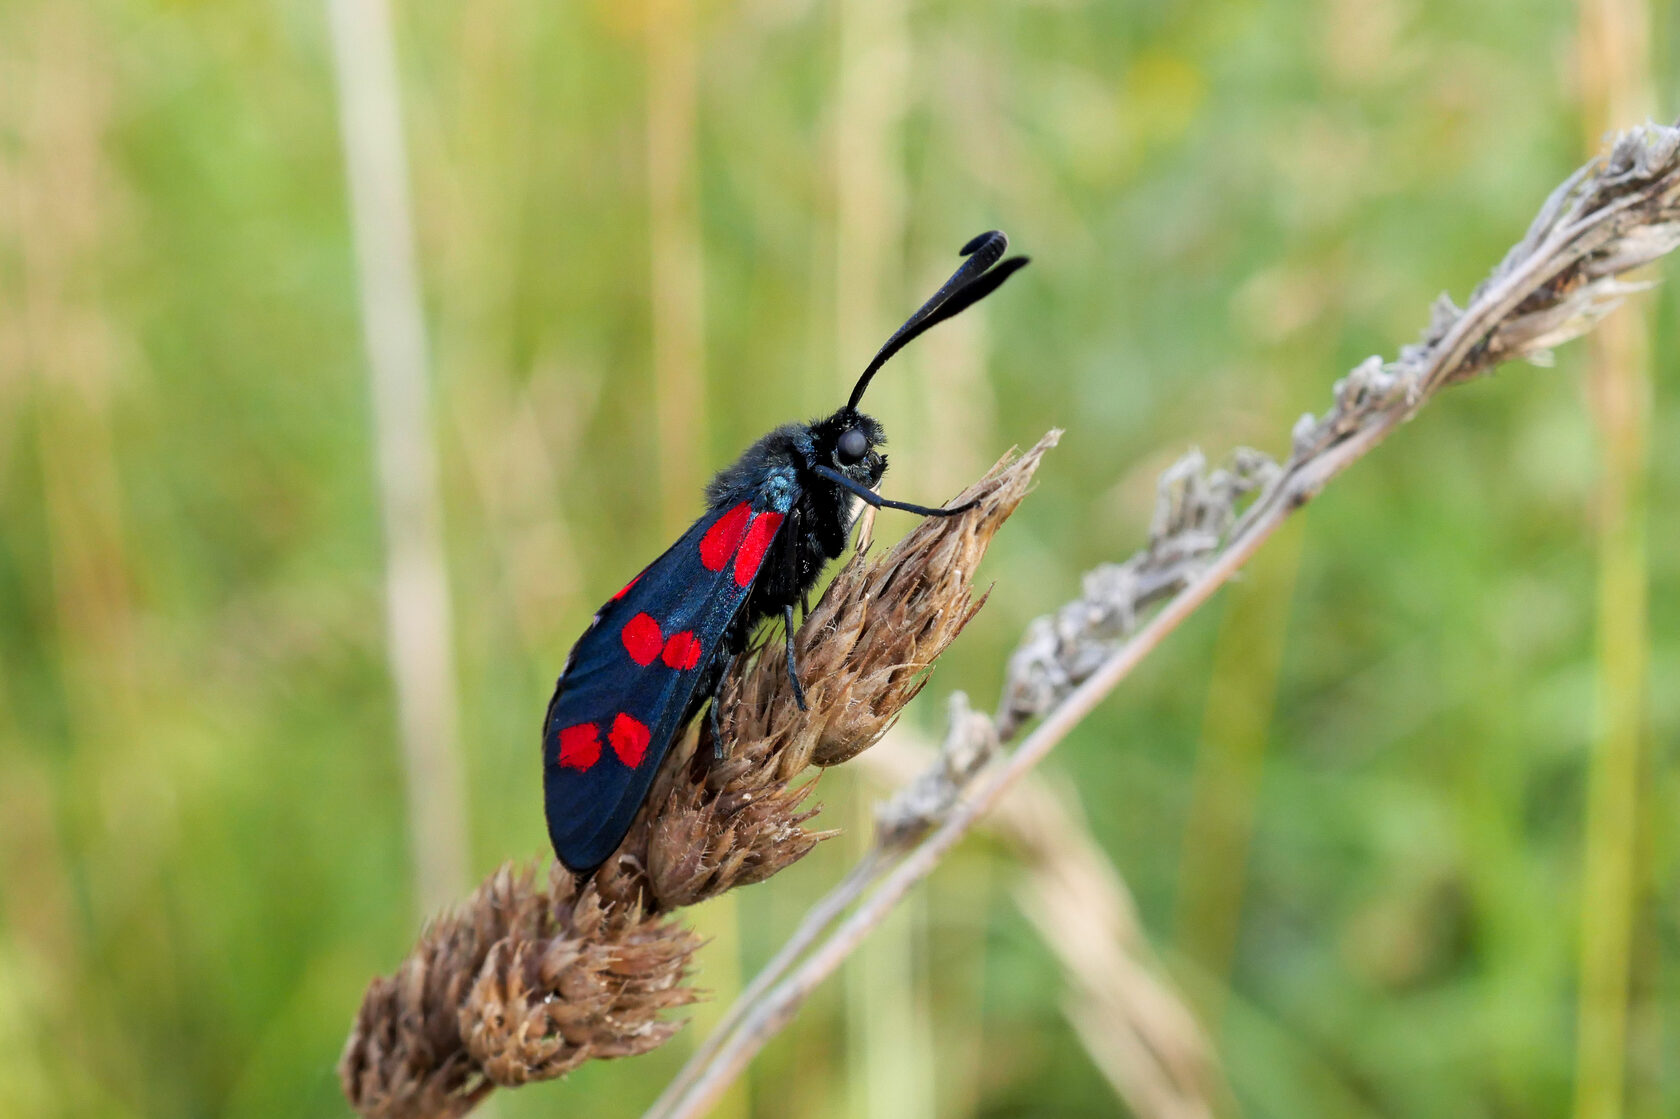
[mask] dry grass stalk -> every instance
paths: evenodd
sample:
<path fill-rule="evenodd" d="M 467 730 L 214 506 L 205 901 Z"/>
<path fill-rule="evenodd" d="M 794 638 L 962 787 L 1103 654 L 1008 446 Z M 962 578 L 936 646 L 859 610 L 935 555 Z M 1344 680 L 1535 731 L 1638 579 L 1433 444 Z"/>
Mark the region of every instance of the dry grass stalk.
<path fill-rule="evenodd" d="M 1029 870 L 1017 891 L 1018 908 L 1032 922 L 1060 962 L 1070 988 L 1063 1007 L 1089 1054 L 1122 1101 L 1141 1119 L 1213 1119 L 1223 1089 L 1217 1061 L 1202 1028 L 1156 962 L 1126 884 L 1091 835 L 1075 796 L 1041 781 L 1024 781 L 1000 804 L 994 824 L 1013 842 Z"/>
<path fill-rule="evenodd" d="M 996 725 L 968 719 L 951 736 L 1005 739 L 1028 719 L 1044 719 L 1002 764 L 980 770 L 945 795 L 902 798 L 888 812 L 893 824 L 835 889 L 818 902 L 781 950 L 648 1114 L 663 1119 L 689 1119 L 702 1113 L 904 896 L 1120 682 L 1245 564 L 1273 533 L 1332 479 L 1375 448 L 1446 386 L 1463 382 L 1515 357 L 1544 362 L 1551 348 L 1588 331 L 1638 285 L 1622 277 L 1680 247 L 1680 128 L 1650 124 L 1620 134 L 1606 155 L 1581 167 L 1550 195 L 1526 233 L 1460 309 L 1442 296 L 1421 339 L 1388 363 L 1373 356 L 1335 384 L 1332 407 L 1322 416 L 1304 415 L 1293 428 L 1290 459 L 1278 466 L 1255 458 L 1248 472 L 1263 483 L 1242 515 L 1204 479 L 1198 455 L 1162 476 L 1163 493 L 1181 473 L 1215 499 L 1216 531 L 1179 572 L 1151 570 L 1157 540 L 1122 566 L 1133 578 L 1088 581 L 1082 600 L 1032 632 L 1014 659 Z M 942 755 L 933 785 L 957 772 Z M 912 799 L 932 807 L 931 814 L 917 818 Z M 1144 622 L 1139 610 L 1152 604 L 1160 607 Z M 924 837 L 906 852 L 904 835 Z"/>
<path fill-rule="evenodd" d="M 428 347 L 417 266 L 392 22 L 387 0 L 330 0 L 326 3 L 357 270 L 360 313 L 370 386 L 385 557 L 386 656 L 394 686 L 419 906 L 422 914 L 450 900 L 468 880 L 463 770 L 458 747 L 454 644 L 430 385 Z"/>
<path fill-rule="evenodd" d="M 857 553 L 845 564 L 796 636 L 809 711 L 794 705 L 779 648 L 751 657 L 725 690 L 720 721 L 731 748 L 728 759 L 713 763 L 704 721 L 667 755 L 646 805 L 618 853 L 584 882 L 554 865 L 540 887 L 533 870 L 503 866 L 458 910 L 433 922 L 397 973 L 370 984 L 338 1069 L 346 1096 L 361 1115 L 391 1119 L 464 1115 L 493 1089 L 561 1076 L 587 1059 L 637 1055 L 663 1044 L 681 1025 L 661 1014 L 700 997 L 682 981 L 698 940 L 668 912 L 767 877 L 800 859 L 830 833 L 810 830 L 808 767 L 843 762 L 873 745 L 925 684 L 929 668 L 985 601 L 974 597 L 974 572 L 993 535 L 1023 499 L 1040 460 L 1060 433 L 1052 433 L 1025 455 L 1007 456 L 956 500 L 980 503 L 961 518 L 927 519 L 879 561 Z"/>
<path fill-rule="evenodd" d="M 984 825 L 1014 848 L 1025 870 L 1015 892 L 1018 905 L 1059 961 L 1068 990 L 1062 1004 L 1085 1049 L 1130 1112 L 1142 1119 L 1212 1119 L 1224 1090 L 1219 1063 L 1196 1018 L 1155 959 L 1127 885 L 1092 834 L 1075 792 L 1033 773 L 1021 781 Z M 936 758 L 899 732 L 865 760 L 870 775 L 884 785 L 942 798 L 964 782 L 975 743 L 984 746 L 990 721 L 970 711 L 960 692 L 952 698 L 951 728 Z M 936 801 L 925 814 L 908 810 L 902 790 L 884 824 L 895 828 L 904 817 L 928 819 L 942 813 Z"/>
<path fill-rule="evenodd" d="M 1242 502 L 1278 479 L 1279 467 L 1270 457 L 1250 448 L 1238 448 L 1226 466 L 1209 471 L 1204 455 L 1192 449 L 1160 475 L 1147 545 L 1124 562 L 1103 564 L 1085 574 L 1080 597 L 1065 604 L 1056 613 L 1033 620 L 1009 662 L 1007 677 L 995 721 L 997 737 L 1007 742 L 1027 723 L 1049 711 L 1108 657 L 1115 643 L 1134 632 L 1149 608 L 1181 591 L 1217 552 L 1237 518 Z"/>

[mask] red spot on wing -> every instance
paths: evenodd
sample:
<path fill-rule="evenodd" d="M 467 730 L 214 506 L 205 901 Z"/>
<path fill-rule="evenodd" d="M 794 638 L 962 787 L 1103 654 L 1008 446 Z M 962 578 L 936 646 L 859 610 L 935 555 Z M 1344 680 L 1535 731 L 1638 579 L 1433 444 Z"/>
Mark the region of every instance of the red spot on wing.
<path fill-rule="evenodd" d="M 740 545 L 752 516 L 749 504 L 744 502 L 731 509 L 716 521 L 703 535 L 699 548 L 701 561 L 707 569 L 715 572 L 721 571 Z"/>
<path fill-rule="evenodd" d="M 557 760 L 559 765 L 580 770 L 586 770 L 593 766 L 601 755 L 601 743 L 596 725 L 586 723 L 564 728 L 559 731 L 558 737 L 559 747 Z"/>
<path fill-rule="evenodd" d="M 646 725 L 628 714 L 620 713 L 615 718 L 609 737 L 610 744 L 620 761 L 629 768 L 637 768 L 643 759 L 650 739 L 650 730 Z"/>
<path fill-rule="evenodd" d="M 617 601 L 623 598 L 641 578 L 640 573 L 634 577 L 618 592 L 612 597 L 611 601 Z"/>
<path fill-rule="evenodd" d="M 621 630 L 621 641 L 632 659 L 639 665 L 647 666 L 659 657 L 664 644 L 664 639 L 659 625 L 648 613 L 642 612 L 631 618 Z"/>
<path fill-rule="evenodd" d="M 672 635 L 667 641 L 663 650 L 662 659 L 668 667 L 678 670 L 688 670 L 696 667 L 700 659 L 702 648 L 692 631 L 682 631 Z"/>
<path fill-rule="evenodd" d="M 755 517 L 735 558 L 734 577 L 737 585 L 744 587 L 750 584 L 762 563 L 766 552 L 783 519 L 783 514 L 768 512 Z"/>

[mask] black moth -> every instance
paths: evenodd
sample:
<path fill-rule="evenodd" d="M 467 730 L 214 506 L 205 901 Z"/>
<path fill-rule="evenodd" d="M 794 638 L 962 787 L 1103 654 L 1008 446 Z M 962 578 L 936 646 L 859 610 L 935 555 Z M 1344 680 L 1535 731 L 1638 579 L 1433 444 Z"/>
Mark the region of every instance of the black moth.
<path fill-rule="evenodd" d="M 954 516 L 970 508 L 935 509 L 883 499 L 874 492 L 886 469 L 881 425 L 857 407 L 875 372 L 911 339 L 991 294 L 1028 259 L 1003 259 L 1008 239 L 996 230 L 972 239 L 960 252 L 966 259 L 948 281 L 884 343 L 858 380 L 846 405 L 824 420 L 775 428 L 714 478 L 706 490 L 708 510 L 681 538 L 600 609 L 571 652 L 547 709 L 543 733 L 545 812 L 555 854 L 571 871 L 588 872 L 603 863 L 626 835 L 669 746 L 708 699 L 715 702 L 727 666 L 744 649 L 754 628 L 766 618 L 781 617 L 786 631 L 787 667 L 800 708 L 805 708 L 793 646 L 794 605 L 805 600 L 827 562 L 844 552 L 857 502 L 933 516 Z"/>

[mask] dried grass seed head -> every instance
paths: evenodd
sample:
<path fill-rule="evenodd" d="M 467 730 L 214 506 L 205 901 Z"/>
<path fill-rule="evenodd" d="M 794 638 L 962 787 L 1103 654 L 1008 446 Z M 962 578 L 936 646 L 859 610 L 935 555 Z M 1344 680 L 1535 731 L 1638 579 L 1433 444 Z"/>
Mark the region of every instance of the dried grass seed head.
<path fill-rule="evenodd" d="M 664 1019 L 664 1011 L 696 999 L 682 983 L 699 938 L 676 922 L 602 899 L 598 890 L 554 865 L 540 888 L 534 868 L 504 864 L 457 910 L 431 922 L 413 951 L 392 976 L 375 979 L 369 987 L 338 1067 L 342 1088 L 359 1115 L 381 1119 L 426 1119 L 466 1114 L 492 1088 L 557 1077 L 590 1057 L 632 1056 L 661 1045 L 681 1024 Z"/>

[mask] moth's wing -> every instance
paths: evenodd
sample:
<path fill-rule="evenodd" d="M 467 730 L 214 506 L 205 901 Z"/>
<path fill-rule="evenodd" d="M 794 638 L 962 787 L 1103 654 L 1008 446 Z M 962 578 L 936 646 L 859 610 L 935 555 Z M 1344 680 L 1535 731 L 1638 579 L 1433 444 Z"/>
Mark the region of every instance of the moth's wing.
<path fill-rule="evenodd" d="M 550 838 L 558 858 L 574 871 L 589 871 L 604 862 L 624 837 L 717 654 L 724 635 L 744 605 L 783 520 L 782 514 L 743 503 L 710 512 L 600 610 L 574 647 L 548 707 L 543 736 L 545 810 Z"/>

